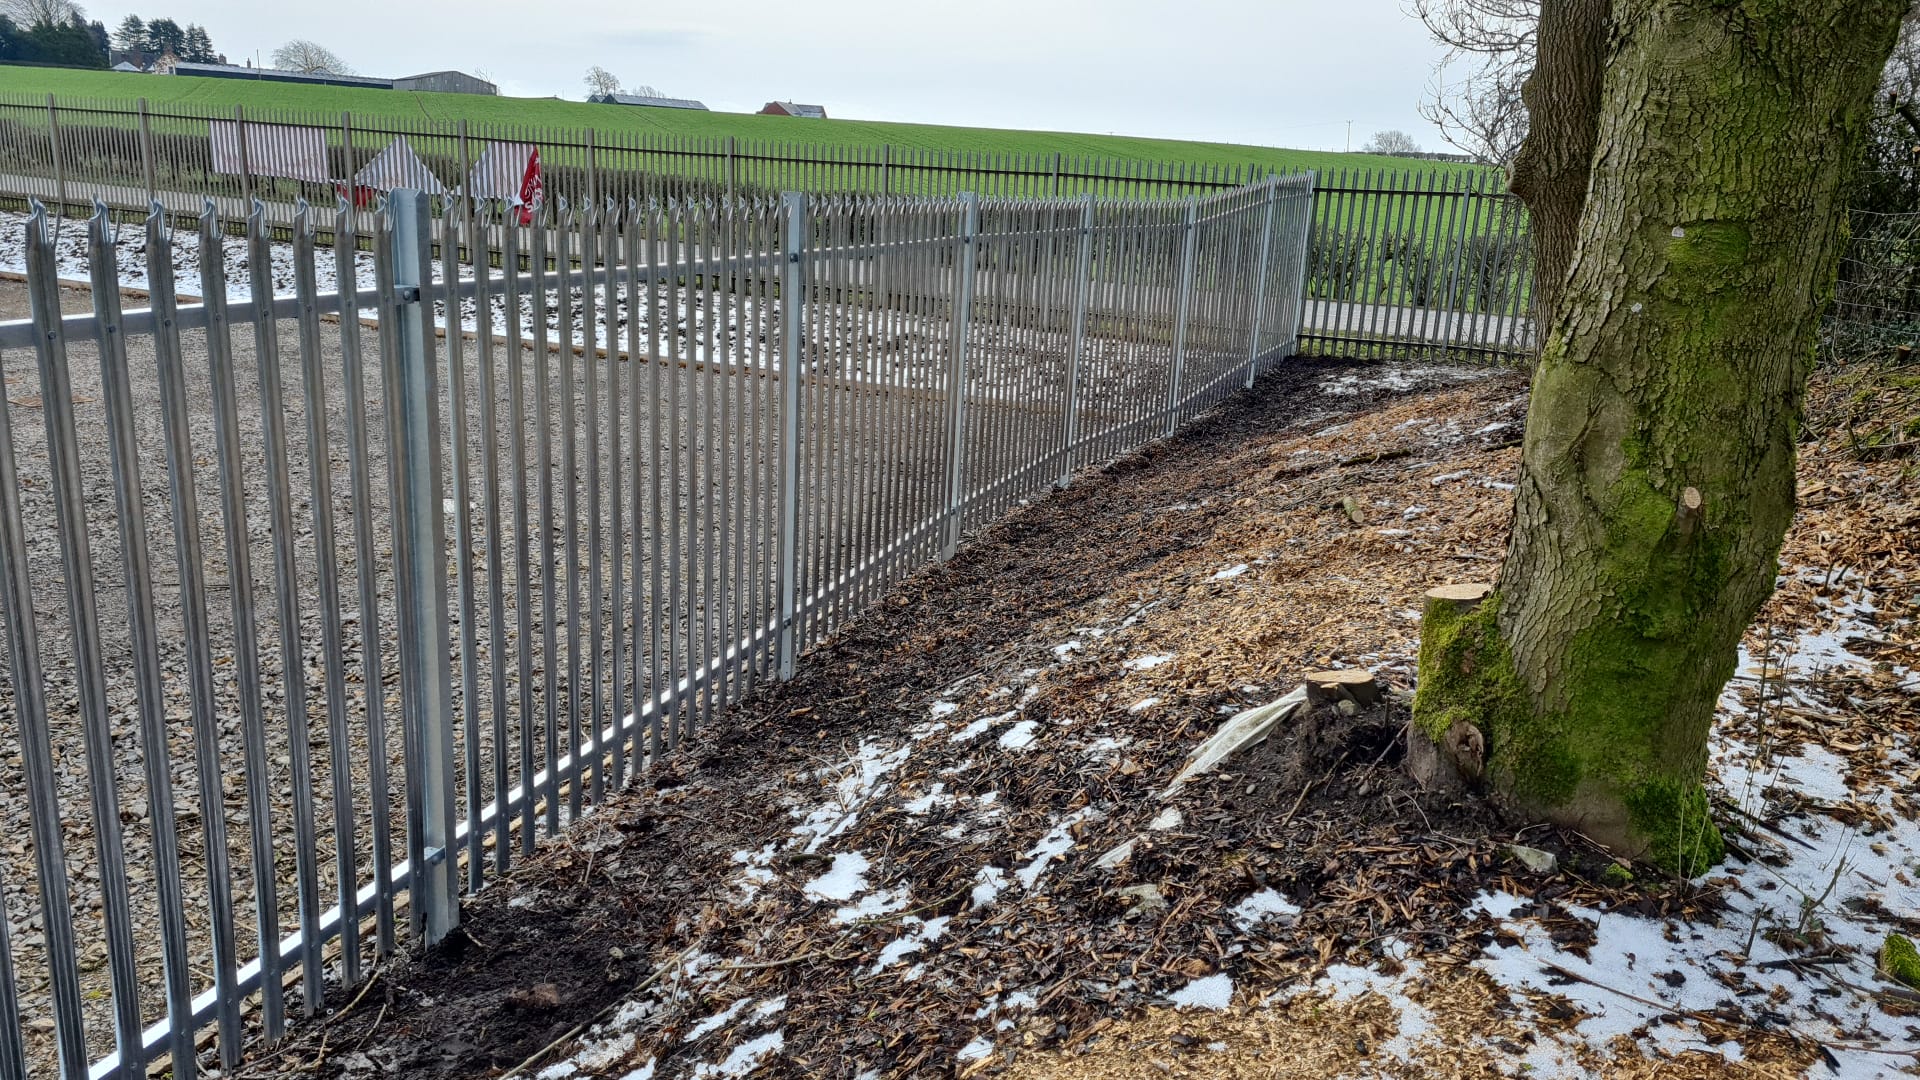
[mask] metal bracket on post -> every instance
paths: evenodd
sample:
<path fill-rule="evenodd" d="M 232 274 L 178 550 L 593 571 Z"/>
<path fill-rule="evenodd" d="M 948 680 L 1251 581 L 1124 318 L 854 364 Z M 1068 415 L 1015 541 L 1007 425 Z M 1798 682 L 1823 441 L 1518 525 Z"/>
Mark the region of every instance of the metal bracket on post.
<path fill-rule="evenodd" d="M 780 294 L 781 335 L 780 372 L 780 461 L 778 539 L 778 560 L 775 568 L 778 609 L 776 628 L 777 675 L 782 682 L 792 677 L 797 649 L 796 579 L 798 568 L 799 526 L 800 429 L 802 342 L 805 276 L 803 253 L 807 237 L 807 201 L 804 192 L 788 192 L 783 196 L 786 226 Z"/>
<path fill-rule="evenodd" d="M 401 687 L 406 742 L 415 759 L 419 791 L 408 793 L 412 902 L 423 914 L 425 945 L 437 943 L 459 924 L 458 880 L 450 853 L 454 840 L 454 752 L 448 591 L 437 380 L 426 308 L 431 243 L 427 196 L 418 190 L 398 189 L 389 196 L 393 296 L 387 309 L 395 321 L 396 358 L 390 368 L 397 385 L 388 388 L 399 414 L 400 440 L 393 449 L 401 482 L 393 510 L 396 538 L 395 566 L 402 612 Z"/>
<path fill-rule="evenodd" d="M 1074 470 L 1074 451 L 1078 436 L 1080 369 L 1084 354 L 1090 292 L 1090 270 L 1094 206 L 1093 195 L 1083 194 L 1081 224 L 1075 271 L 1071 345 L 1068 360 L 1061 455 L 1062 462 L 1058 485 L 1062 489 L 1069 485 Z"/>
<path fill-rule="evenodd" d="M 1178 408 L 1182 383 L 1198 230 L 1198 208 L 1196 196 L 1188 195 L 1186 199 L 1186 213 L 1184 227 L 1184 244 L 1177 293 L 1175 321 L 1173 361 L 1166 407 L 1167 421 L 1164 434 L 1171 435 L 1178 425 Z"/>
<path fill-rule="evenodd" d="M 955 300 L 948 372 L 946 508 L 940 557 L 943 562 L 955 555 L 962 529 L 966 494 L 965 439 L 966 356 L 978 258 L 979 202 L 977 193 L 961 194 L 964 210 L 963 229 L 958 256 L 958 294 Z"/>
<path fill-rule="evenodd" d="M 1266 316 L 1266 303 L 1269 290 L 1271 244 L 1277 194 L 1275 179 L 1270 175 L 1265 182 L 1266 198 L 1260 249 L 1259 273 L 1256 279 L 1255 305 L 1249 336 L 1249 353 L 1245 387 L 1251 388 L 1257 375 L 1260 356 L 1261 336 Z"/>

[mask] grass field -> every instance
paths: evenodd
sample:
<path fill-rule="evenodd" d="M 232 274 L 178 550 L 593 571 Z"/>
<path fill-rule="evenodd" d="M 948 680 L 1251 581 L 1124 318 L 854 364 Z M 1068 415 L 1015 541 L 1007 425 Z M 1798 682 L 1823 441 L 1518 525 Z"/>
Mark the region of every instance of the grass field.
<path fill-rule="evenodd" d="M 129 104 L 143 96 L 156 113 L 178 104 L 198 115 L 242 105 L 250 112 L 285 110 L 316 114 L 315 120 L 349 112 L 359 121 L 454 121 L 595 130 L 597 134 L 648 134 L 675 137 L 766 140 L 848 148 L 891 146 L 896 150 L 932 150 L 1168 162 L 1205 166 L 1252 166 L 1284 172 L 1303 169 L 1368 168 L 1451 173 L 1475 167 L 1370 155 L 1093 134 L 959 127 L 840 119 L 810 120 L 755 115 L 592 104 L 557 100 L 392 91 L 222 79 L 0 65 L 0 97 L 15 104 L 40 101 L 50 92 L 64 104 Z"/>

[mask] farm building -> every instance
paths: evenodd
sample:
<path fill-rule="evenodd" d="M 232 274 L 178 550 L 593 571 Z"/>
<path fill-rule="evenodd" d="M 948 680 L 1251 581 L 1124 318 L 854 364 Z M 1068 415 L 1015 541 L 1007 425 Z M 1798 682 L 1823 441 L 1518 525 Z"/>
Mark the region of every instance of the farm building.
<path fill-rule="evenodd" d="M 300 72 L 258 67 L 218 64 L 197 63 L 181 61 L 173 66 L 171 74 L 216 78 L 242 79 L 377 89 L 393 89 L 393 80 L 358 76 Z"/>
<path fill-rule="evenodd" d="M 708 107 L 698 100 L 622 94 L 593 94 L 587 99 L 591 103 L 708 111 Z"/>
<path fill-rule="evenodd" d="M 172 67 L 172 74 L 219 78 L 243 79 L 375 89 L 389 89 L 494 95 L 498 92 L 494 84 L 459 71 L 440 71 L 393 79 L 323 73 L 300 72 L 248 66 L 179 62 Z"/>
<path fill-rule="evenodd" d="M 496 84 L 460 71 L 445 70 L 395 78 L 391 81 L 395 90 L 472 94 L 492 96 L 499 94 Z"/>
<path fill-rule="evenodd" d="M 823 119 L 827 118 L 827 114 L 823 106 L 796 103 L 785 101 L 771 101 L 760 110 L 758 114 Z"/>

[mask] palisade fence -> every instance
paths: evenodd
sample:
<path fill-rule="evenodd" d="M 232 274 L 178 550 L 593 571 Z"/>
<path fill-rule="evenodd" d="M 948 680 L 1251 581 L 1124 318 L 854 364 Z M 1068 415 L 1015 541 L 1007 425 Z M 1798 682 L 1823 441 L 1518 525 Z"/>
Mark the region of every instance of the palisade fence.
<path fill-rule="evenodd" d="M 837 147 L 499 124 L 393 119 L 240 108 L 222 110 L 177 103 L 151 110 L 146 103 L 0 96 L 0 193 L 84 210 L 97 199 L 118 210 L 142 213 L 156 200 L 178 215 L 195 216 L 207 198 L 237 221 L 261 198 L 272 225 L 287 228 L 297 199 L 311 200 L 310 221 L 325 234 L 332 232 L 336 192 L 364 196 L 368 190 L 347 181 L 370 170 L 382 173 L 381 187 L 400 184 L 456 193 L 495 148 L 538 149 L 547 199 L 559 206 L 770 196 L 782 191 L 949 197 L 964 191 L 998 198 L 1095 197 L 1169 201 L 1233 190 L 1263 178 L 1262 168 L 877 147 Z M 1524 209 L 1493 170 L 1426 166 L 1401 170 L 1340 170 L 1320 177 L 1308 263 L 1304 348 L 1313 353 L 1367 357 L 1420 355 L 1501 360 L 1522 359 L 1534 348 L 1530 257 Z M 485 247 L 497 254 L 502 239 L 496 229 L 484 235 Z M 386 154 L 400 166 L 370 164 Z M 365 213 L 355 229 L 371 229 Z"/>
<path fill-rule="evenodd" d="M 1231 190 L 1256 182 L 1270 171 L 1255 164 L 1230 165 L 881 146 L 851 146 L 502 123 L 364 117 L 280 109 L 216 108 L 179 101 L 151 109 L 146 102 L 0 94 L 0 145 L 5 171 L 33 183 L 27 193 L 50 203 L 89 204 L 96 196 L 112 206 L 140 211 L 172 194 L 192 197 L 186 209 L 196 212 L 201 197 L 230 200 L 241 214 L 255 195 L 287 213 L 297 197 L 313 201 L 316 223 L 330 228 L 334 191 L 397 139 L 403 141 L 440 182 L 457 191 L 488 143 L 539 146 L 549 197 L 563 197 L 574 203 L 802 192 L 940 196 L 971 192 L 987 197 L 1057 197 L 1083 194 L 1126 199 L 1174 199 Z M 323 179 L 295 179 L 306 171 L 276 158 L 270 135 L 318 137 L 327 166 Z M 243 145 L 238 166 L 220 167 L 210 142 L 210 125 L 236 124 Z"/>
<path fill-rule="evenodd" d="M 1496 172 L 1339 170 L 1320 175 L 1306 273 L 1307 306 L 1302 348 L 1315 353 L 1375 357 L 1429 354 L 1505 359 L 1523 359 L 1534 350 L 1531 248 L 1524 206 Z"/>
<path fill-rule="evenodd" d="M 235 241 L 213 205 L 176 237 L 162 208 L 117 230 L 104 204 L 67 234 L 37 205 L 25 235 L 31 319 L 0 324 L 0 623 L 6 643 L 0 769 L 0 1076 L 133 1077 L 169 1060 L 175 1078 L 236 1061 L 244 1044 L 365 981 L 372 960 L 443 937 L 459 920 L 459 901 L 707 726 L 761 681 L 787 677 L 800 656 L 883 590 L 1020 502 L 1176 429 L 1296 349 L 1313 198 L 1310 177 L 1289 177 L 1186 202 L 788 196 L 602 207 L 521 225 L 489 206 L 398 191 L 372 213 L 368 238 L 350 213 L 324 248 L 310 207 L 295 206 L 283 241 L 257 203 Z M 62 315 L 58 277 L 80 229 L 92 309 Z M 490 227 L 504 244 L 498 265 L 435 259 L 434 223 L 455 255 Z M 129 281 L 150 290 L 151 308 L 122 307 Z"/>

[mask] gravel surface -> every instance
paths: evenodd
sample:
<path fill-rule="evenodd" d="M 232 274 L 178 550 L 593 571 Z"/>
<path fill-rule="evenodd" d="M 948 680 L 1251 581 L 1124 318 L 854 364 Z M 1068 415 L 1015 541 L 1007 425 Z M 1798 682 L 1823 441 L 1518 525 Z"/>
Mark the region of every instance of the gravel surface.
<path fill-rule="evenodd" d="M 314 891 L 323 910 L 339 895 L 335 820 L 351 821 L 353 885 L 371 880 L 375 824 L 390 821 L 393 858 L 405 857 L 405 803 L 378 332 L 361 331 L 368 400 L 346 400 L 341 324 L 325 321 L 314 357 L 304 359 L 295 325 L 278 328 L 300 673 L 290 679 L 281 652 L 270 478 L 254 332 L 242 326 L 232 341 L 250 598 L 233 603 L 204 332 L 184 335 L 187 412 L 207 596 L 223 806 L 202 806 L 156 361 L 150 339 L 130 340 L 128 366 L 163 683 L 174 834 L 181 852 L 194 990 L 212 986 L 208 822 L 223 824 L 241 958 L 257 953 L 250 792 L 267 803 L 280 933 L 298 927 L 296 792 L 313 804 Z M 674 298 L 686 356 L 707 340 L 727 356 L 743 341 L 761 346 L 738 367 L 643 364 L 644 402 L 659 388 L 659 440 L 650 415 L 622 417 L 618 483 L 587 444 L 588 401 L 598 403 L 604 448 L 606 363 L 568 356 L 579 447 L 566 470 L 559 372 L 544 383 L 556 477 L 544 528 L 536 482 L 529 478 L 525 596 L 515 524 L 514 443 L 528 462 L 542 457 L 534 351 L 523 353 L 524 422 L 514 423 L 504 345 L 496 350 L 497 415 L 490 431 L 481 424 L 477 342 L 465 338 L 463 395 L 470 480 L 466 566 L 448 559 L 459 813 L 495 792 L 493 703 L 502 703 L 506 783 L 521 782 L 523 745 L 537 770 L 549 761 L 547 722 L 556 723 L 562 754 L 572 728 L 612 719 L 612 558 L 624 552 L 625 596 L 641 588 L 642 640 L 621 646 L 621 712 L 630 711 L 636 672 L 657 680 L 769 618 L 775 381 L 763 334 L 778 312 L 729 295 L 689 290 Z M 801 477 L 803 549 L 799 595 L 811 595 L 892 549 L 895 538 L 937 519 L 944 503 L 945 403 L 936 395 L 950 349 L 944 310 L 914 298 L 892 313 L 862 313 L 831 300 L 815 303 Z M 96 765 L 85 746 L 45 437 L 43 388 L 31 353 L 0 354 L 13 432 L 73 907 L 92 1055 L 111 1049 L 107 937 L 87 782 Z M 95 576 L 122 850 L 128 867 L 141 1013 L 148 1023 L 163 1015 L 160 924 L 153 855 L 157 797 L 144 786 L 129 616 L 97 351 L 77 342 L 68 355 L 89 553 Z M 1046 489 L 1059 474 L 1067 334 L 1021 327 L 1032 313 L 986 289 L 972 327 L 967 439 L 970 529 Z M 1091 341 L 1083 362 L 1079 465 L 1095 464 L 1160 432 L 1166 327 L 1142 318 Z M 51 1060 L 51 1007 L 39 899 L 34 890 L 22 755 L 0 757 L 0 893 L 20 970 L 22 1018 L 38 1063 Z M 321 551 L 308 464 L 305 359 L 322 373 L 334 544 Z M 812 645 L 881 586 L 932 555 L 937 529 L 924 535 L 805 625 Z M 248 712 L 241 707 L 236 617 L 256 635 L 264 776 L 245 770 Z M 1187 369 L 1205 382 L 1230 371 L 1243 346 L 1196 329 Z M 354 408 L 365 410 L 371 514 L 355 515 L 347 429 Z M 602 466 L 601 561 L 589 557 L 589 460 Z M 547 320 L 583 341 L 588 305 L 577 292 Z M 460 547 L 451 445 L 445 449 L 448 552 Z M 344 746 L 329 734 L 329 670 L 343 680 Z M 24 285 L 0 281 L 0 318 L 26 317 Z M 0 745 L 19 745 L 12 693 L 0 694 Z M 488 515 L 500 519 L 499 605 L 493 605 Z M 344 638 L 337 656 L 324 648 L 321 611 L 339 610 Z M 369 738 L 369 704 L 379 701 L 388 720 L 383 746 Z M 376 763 L 390 774 L 385 811 L 373 806 Z M 353 805 L 335 808 L 332 778 L 343 769 Z M 360 611 L 361 572 L 370 573 L 378 610 Z M 490 452 L 500 469 L 499 489 L 486 490 L 481 465 Z M 66 289 L 65 310 L 90 310 L 85 289 Z M 323 597 L 321 565 L 337 572 L 338 597 Z M 623 358 L 614 370 L 625 395 L 635 374 Z M 608 516 L 617 491 L 624 523 L 616 538 Z M 567 567 L 576 570 L 580 599 L 570 611 Z M 289 717 L 293 686 L 304 694 L 304 715 Z M 354 546 L 363 529 L 372 560 L 363 567 Z M 451 430 L 457 410 L 445 395 L 441 420 Z M 624 333 L 629 310 L 619 303 L 611 322 Z M 592 692 L 594 656 L 602 661 L 599 700 Z"/>

